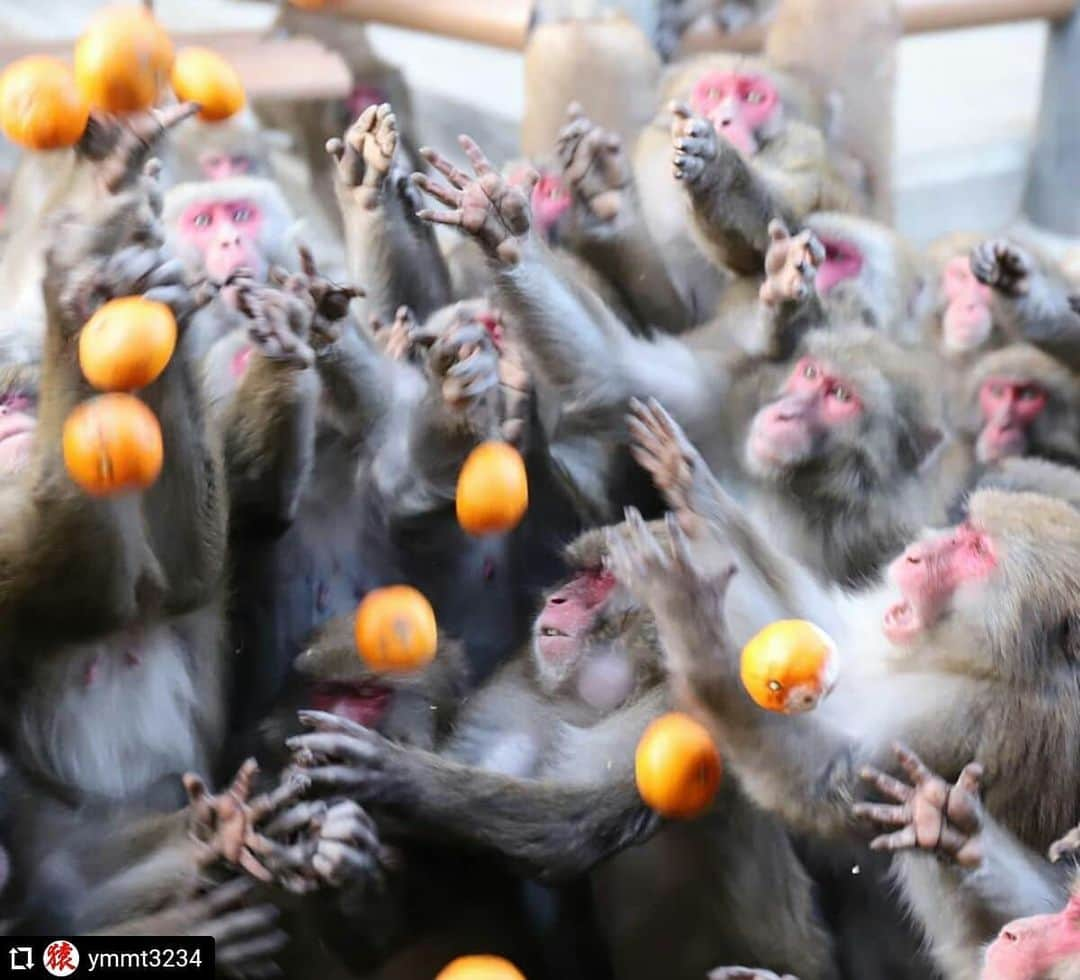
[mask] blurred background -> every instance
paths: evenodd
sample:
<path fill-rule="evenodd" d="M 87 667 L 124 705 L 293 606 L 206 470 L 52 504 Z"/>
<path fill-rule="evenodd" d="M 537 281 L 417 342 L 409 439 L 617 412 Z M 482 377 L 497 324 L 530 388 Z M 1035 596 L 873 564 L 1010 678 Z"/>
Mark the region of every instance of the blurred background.
<path fill-rule="evenodd" d="M 1045 20 L 1022 20 L 1018 22 L 905 36 L 901 46 L 895 124 L 895 214 L 899 229 L 921 243 L 954 227 L 993 231 L 1018 220 L 1037 124 L 1049 27 Z M 371 22 L 365 29 L 374 53 L 399 68 L 412 91 L 418 131 L 429 143 L 441 138 L 447 102 L 466 107 L 479 137 L 514 139 L 523 104 L 523 59 L 520 51 Z M 5 62 L 42 42 L 70 42 L 79 32 L 98 0 L 0 0 L 0 60 Z M 279 4 L 228 0 L 155 0 L 154 11 L 172 34 L 257 36 L 273 26 Z M 648 31 L 655 26 L 655 4 L 647 0 L 604 3 L 593 0 L 558 0 L 559 13 L 589 13 L 603 7 L 619 7 L 639 20 Z M 456 9 L 489 7 L 493 13 L 509 13 L 513 0 L 472 0 L 464 5 L 450 0 L 399 0 L 398 9 L 425 7 L 442 10 L 452 17 Z M 1001 4 L 954 0 L 960 6 L 992 8 Z M 395 0 L 369 6 L 393 10 Z M 1015 0 L 1009 7 L 1023 11 L 1026 0 Z"/>

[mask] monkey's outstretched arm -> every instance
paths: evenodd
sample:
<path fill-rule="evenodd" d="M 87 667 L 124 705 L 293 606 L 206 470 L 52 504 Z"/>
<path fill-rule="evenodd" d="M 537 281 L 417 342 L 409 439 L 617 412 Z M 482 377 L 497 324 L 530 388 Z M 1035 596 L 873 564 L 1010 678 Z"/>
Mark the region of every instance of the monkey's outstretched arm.
<path fill-rule="evenodd" d="M 531 366 L 564 395 L 564 416 L 581 416 L 584 428 L 619 422 L 628 396 L 635 394 L 657 394 L 678 412 L 706 404 L 702 393 L 707 384 L 701 364 L 685 347 L 664 337 L 654 344 L 635 338 L 592 291 L 560 274 L 547 250 L 532 232 L 528 198 L 534 180 L 521 189 L 513 187 L 494 170 L 475 143 L 464 137 L 462 144 L 470 158 L 476 176 L 467 175 L 438 154 L 428 150 L 424 156 L 449 181 L 444 186 L 418 174 L 417 185 L 451 210 L 420 212 L 428 220 L 458 227 L 475 239 L 487 254 L 496 276 L 499 304 L 507 313 Z"/>
<path fill-rule="evenodd" d="M 524 874 L 551 882 L 580 875 L 600 861 L 627 846 L 647 838 L 659 826 L 659 818 L 641 801 L 629 770 L 599 784 L 579 785 L 516 778 L 448 761 L 430 752 L 402 747 L 347 720 L 319 712 L 301 712 L 301 720 L 316 731 L 290 740 L 289 745 L 315 768 L 304 769 L 314 787 L 324 787 L 379 806 L 402 818 L 410 832 L 480 848 L 498 855 Z"/>
<path fill-rule="evenodd" d="M 660 248 L 654 242 L 643 218 L 630 164 L 618 135 L 603 129 L 586 118 L 579 104 L 573 103 L 568 110 L 569 121 L 558 136 L 557 151 L 565 182 L 573 195 L 572 216 L 564 243 L 608 280 L 640 328 L 659 327 L 669 333 L 680 333 L 691 325 L 691 310 L 673 283 Z"/>
<path fill-rule="evenodd" d="M 1070 297 L 1064 285 L 1039 269 L 1033 258 L 1023 249 L 1007 239 L 993 239 L 982 243 L 974 248 L 969 259 L 975 278 L 993 289 L 995 312 L 1004 319 L 1007 331 L 1014 337 L 1032 343 L 1063 362 L 1073 371 L 1080 369 L 1080 303 Z"/>
<path fill-rule="evenodd" d="M 379 350 L 373 340 L 349 318 L 344 324 L 339 337 L 316 352 L 316 366 L 323 386 L 326 403 L 340 430 L 357 453 L 364 447 L 389 409 L 394 396 L 395 375 L 400 368 Z"/>
<path fill-rule="evenodd" d="M 719 137 L 708 120 L 692 116 L 687 106 L 676 104 L 672 106 L 673 115 L 674 175 L 686 188 L 691 209 L 692 225 L 706 251 L 725 267 L 746 275 L 759 275 L 769 243 L 768 225 L 775 217 L 791 228 L 804 211 L 796 209 L 784 194 L 778 193 L 731 143 Z M 785 184 L 793 179 L 785 174 Z"/>
<path fill-rule="evenodd" d="M 708 576 L 699 569 L 687 538 L 672 515 L 668 520 L 672 548 L 662 548 L 636 510 L 627 513 L 628 534 L 608 536 L 615 579 L 628 587 L 655 615 L 676 699 L 693 706 L 708 721 L 722 754 L 738 774 L 744 789 L 760 806 L 778 814 L 795 829 L 823 837 L 849 834 L 857 827 L 850 809 L 860 788 L 859 769 L 867 759 L 866 750 L 841 733 L 829 729 L 812 715 L 787 716 L 765 711 L 752 702 L 740 679 L 738 651 L 733 648 L 724 616 L 724 604 L 734 565 Z"/>
<path fill-rule="evenodd" d="M 347 271 L 350 281 L 364 285 L 366 295 L 358 304 L 365 314 L 389 321 L 400 306 L 409 306 L 422 321 L 451 300 L 449 273 L 431 226 L 415 217 L 422 201 L 397 159 L 397 121 L 389 103 L 367 108 L 340 139 L 328 141 L 327 150 L 336 162 L 336 189 L 345 229 Z"/>

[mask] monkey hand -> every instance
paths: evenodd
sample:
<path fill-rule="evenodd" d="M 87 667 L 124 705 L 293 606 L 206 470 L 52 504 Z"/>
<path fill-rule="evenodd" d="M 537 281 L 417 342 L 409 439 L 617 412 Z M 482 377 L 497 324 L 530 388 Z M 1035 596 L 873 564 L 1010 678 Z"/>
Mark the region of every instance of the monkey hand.
<path fill-rule="evenodd" d="M 920 849 L 947 857 L 965 869 L 978 867 L 982 861 L 980 782 L 983 770 L 976 762 L 965 766 L 956 783 L 951 786 L 933 772 L 911 751 L 897 744 L 893 749 L 900 764 L 910 779 L 910 785 L 868 765 L 862 770 L 861 777 L 894 803 L 855 803 L 853 811 L 857 817 L 866 818 L 880 827 L 901 829 L 881 834 L 871 841 L 871 849 L 889 851 Z"/>
<path fill-rule="evenodd" d="M 463 415 L 492 402 L 491 395 L 499 385 L 499 359 L 490 333 L 482 322 L 469 316 L 465 311 L 461 311 L 446 329 L 434 333 L 421 329 L 414 331 L 413 342 L 427 349 L 425 365 L 429 377 L 438 390 L 444 404 L 452 411 Z"/>
<path fill-rule="evenodd" d="M 250 878 L 238 877 L 213 886 L 206 892 L 179 902 L 155 914 L 105 927 L 95 934 L 113 936 L 209 936 L 215 940 L 217 965 L 228 976 L 254 979 L 278 975 L 273 958 L 287 943 L 287 935 L 276 927 L 279 911 L 273 904 L 251 904 L 255 884 Z"/>
<path fill-rule="evenodd" d="M 434 150 L 423 148 L 420 153 L 449 183 L 436 183 L 423 174 L 413 174 L 413 181 L 422 191 L 448 207 L 449 211 L 421 210 L 416 215 L 423 220 L 457 227 L 474 238 L 490 257 L 503 265 L 513 266 L 521 262 L 522 245 L 531 228 L 530 197 L 539 177 L 533 170 L 528 173 L 521 187 L 514 187 L 494 169 L 475 142 L 467 136 L 460 136 L 460 142 L 472 165 L 475 177 L 470 177 Z"/>
<path fill-rule="evenodd" d="M 370 325 L 376 342 L 386 355 L 396 361 L 411 361 L 419 349 L 414 339 L 418 326 L 411 309 L 406 306 L 400 306 L 395 313 L 394 320 L 388 325 L 373 313 L 370 318 Z"/>
<path fill-rule="evenodd" d="M 1053 863 L 1057 863 L 1063 858 L 1067 858 L 1074 862 L 1080 861 L 1080 826 L 1071 830 L 1061 838 L 1053 843 L 1048 850 L 1048 858 Z"/>
<path fill-rule="evenodd" d="M 526 358 L 519 344 L 513 336 L 503 338 L 499 354 L 498 369 L 499 380 L 502 396 L 502 413 L 501 434 L 503 439 L 521 451 L 525 451 L 528 438 L 533 386 L 532 379 L 526 364 Z"/>
<path fill-rule="evenodd" d="M 288 803 L 299 797 L 308 787 L 308 780 L 300 774 L 290 774 L 273 792 L 251 799 L 251 789 L 259 767 L 254 759 L 248 759 L 239 769 L 230 787 L 223 793 L 216 796 L 209 794 L 201 778 L 192 773 L 184 774 L 183 782 L 189 797 L 190 833 L 201 846 L 199 864 L 208 865 L 220 859 L 242 868 L 260 881 L 271 881 L 273 876 L 255 855 L 266 849 L 255 826 Z"/>
<path fill-rule="evenodd" d="M 766 279 L 761 285 L 759 295 L 761 302 L 767 306 L 774 307 L 784 303 L 800 303 L 808 297 L 813 289 L 818 269 L 825 259 L 825 249 L 815 234 L 808 228 L 793 237 L 782 221 L 775 219 L 769 223 L 768 229 L 770 241 L 765 258 Z"/>
<path fill-rule="evenodd" d="M 265 359 L 290 367 L 305 369 L 314 364 L 314 353 L 307 342 L 314 314 L 314 304 L 302 283 L 293 281 L 301 277 L 288 277 L 283 280 L 279 277 L 280 288 L 256 284 L 249 280 L 238 283 L 235 295 L 237 309 L 249 319 L 248 336 L 254 349 Z"/>
<path fill-rule="evenodd" d="M 368 208 L 374 208 L 393 163 L 398 143 L 397 121 L 389 102 L 366 108 L 345 133 L 343 138 L 333 138 L 326 142 L 326 150 L 335 161 L 340 186 L 351 191 L 357 202 Z"/>
<path fill-rule="evenodd" d="M 702 191 L 712 187 L 717 181 L 719 174 L 718 166 L 723 148 L 724 141 L 719 140 L 712 124 L 704 118 L 694 116 L 687 105 L 674 101 L 669 107 L 672 114 L 673 172 L 675 179 L 681 181 L 691 192 Z"/>
<path fill-rule="evenodd" d="M 135 183 L 168 131 L 200 110 L 195 102 L 185 102 L 122 116 L 114 116 L 97 113 L 92 114 L 85 131 L 76 148 L 81 155 L 97 164 L 99 181 L 109 194 L 118 193 Z"/>
<path fill-rule="evenodd" d="M 260 860 L 273 876 L 274 882 L 287 891 L 302 894 L 324 887 L 354 886 L 360 884 L 381 888 L 384 883 L 384 871 L 393 866 L 395 859 L 392 851 L 381 844 L 374 823 L 358 804 L 350 800 L 305 800 L 286 810 L 267 825 L 258 845 Z"/>
<path fill-rule="evenodd" d="M 781 976 L 769 970 L 735 966 L 717 968 L 709 972 L 707 980 L 799 980 L 792 975 L 788 974 Z"/>
<path fill-rule="evenodd" d="M 631 170 L 619 135 L 598 126 L 586 117 L 580 104 L 574 102 L 568 109 L 568 122 L 557 136 L 557 154 L 566 183 L 581 206 L 577 211 L 584 223 L 594 225 L 607 225 L 616 220 L 625 208 L 627 196 L 632 186 Z"/>
<path fill-rule="evenodd" d="M 1019 297 L 1027 294 L 1030 288 L 1030 278 L 1034 270 L 1034 264 L 1030 256 L 1016 245 L 1004 239 L 996 239 L 984 242 L 974 248 L 970 258 L 971 269 L 977 280 L 1011 298 Z"/>
<path fill-rule="evenodd" d="M 730 582 L 736 571 L 735 565 L 726 564 L 717 571 L 706 571 L 692 553 L 690 541 L 673 514 L 667 514 L 665 528 L 667 541 L 663 544 L 635 508 L 626 508 L 625 526 L 607 531 L 610 569 L 616 580 L 644 605 L 651 609 L 663 634 L 667 625 L 679 630 L 689 623 L 702 633 L 701 650 L 709 650 L 709 657 L 713 659 L 716 650 L 730 646 L 724 609 L 724 602 Z M 703 638 L 706 633 L 710 641 L 707 645 Z"/>
<path fill-rule="evenodd" d="M 699 519 L 707 517 L 711 509 L 708 505 L 710 496 L 715 493 L 715 482 L 706 463 L 678 424 L 654 398 L 644 402 L 632 398 L 628 417 L 631 453 L 636 462 L 646 471 L 685 531 L 691 535 L 697 530 Z"/>
<path fill-rule="evenodd" d="M 295 760 L 312 787 L 348 797 L 367 804 L 399 804 L 409 784 L 407 774 L 409 752 L 372 730 L 333 714 L 317 711 L 305 710 L 298 713 L 300 722 L 313 731 L 289 738 L 286 743 L 293 752 Z"/>

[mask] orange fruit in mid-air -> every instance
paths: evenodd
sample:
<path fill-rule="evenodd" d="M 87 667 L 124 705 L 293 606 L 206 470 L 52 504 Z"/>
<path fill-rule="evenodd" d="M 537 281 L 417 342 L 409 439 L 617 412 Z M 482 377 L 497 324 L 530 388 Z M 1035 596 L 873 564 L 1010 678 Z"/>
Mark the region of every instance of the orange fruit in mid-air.
<path fill-rule="evenodd" d="M 93 17 L 87 29 L 76 43 L 74 58 L 76 83 L 91 107 L 119 113 L 148 109 L 157 102 L 161 86 L 172 65 L 174 55 L 172 44 L 167 34 L 149 11 L 140 6 L 116 6 L 105 8 Z"/>
<path fill-rule="evenodd" d="M 161 471 L 163 459 L 162 433 L 156 416 L 141 400 L 129 394 L 111 393 L 98 396 L 80 404 L 69 415 L 63 426 L 62 445 L 65 464 L 73 481 L 92 496 L 103 496 L 147 488 L 154 483 Z"/>
<path fill-rule="evenodd" d="M 355 621 L 355 636 L 358 653 L 370 669 L 376 672 L 406 672 L 421 669 L 433 659 L 438 643 L 437 626 L 434 611 L 425 596 L 413 587 L 405 585 L 394 585 L 373 590 L 363 598 L 357 610 Z"/>
<path fill-rule="evenodd" d="M 170 79 L 173 90 L 181 101 L 193 101 L 200 105 L 199 118 L 208 122 L 222 121 L 238 112 L 245 106 L 246 98 L 242 83 L 234 68 L 222 57 L 214 51 L 203 47 L 183 47 L 177 54 L 173 64 Z"/>
<path fill-rule="evenodd" d="M 501 957 L 493 955 L 470 955 L 460 957 L 454 960 L 440 971 L 435 980 L 525 980 L 524 975 L 509 961 Z"/>
<path fill-rule="evenodd" d="M 104 391 L 129 391 L 145 387 L 158 378 L 170 360 L 177 342 L 177 325 L 171 309 L 165 304 L 137 296 L 113 299 L 100 308 L 83 327 L 79 339 L 79 360 L 84 376 L 94 387 Z"/>
<path fill-rule="evenodd" d="M 767 710 L 789 714 L 801 713 L 813 709 L 835 684 L 837 669 L 837 653 L 835 643 L 823 630 L 806 620 L 780 620 L 760 630 L 743 648 L 741 659 L 741 679 L 748 693 L 756 703 Z"/>
<path fill-rule="evenodd" d="M 459 475 L 456 491 L 456 510 L 458 522 L 466 532 L 476 535 L 508 532 L 518 525 L 528 507 L 528 484 L 524 460 L 514 447 L 505 442 L 489 441 L 478 445 L 466 459 Z"/>
<path fill-rule="evenodd" d="M 76 85 L 74 75 L 70 68 L 60 60 L 48 56 L 35 55 L 22 58 L 10 64 L 0 76 L 0 129 L 14 142 L 33 150 L 53 150 L 72 146 L 81 138 L 88 122 L 89 106 Z"/>
<path fill-rule="evenodd" d="M 719 787 L 722 771 L 721 757 L 712 738 L 705 726 L 682 712 L 672 712 L 655 719 L 644 732 L 638 744 L 635 757 L 635 777 L 639 794 L 647 805 L 665 817 L 683 819 L 696 817 L 709 808 Z"/>

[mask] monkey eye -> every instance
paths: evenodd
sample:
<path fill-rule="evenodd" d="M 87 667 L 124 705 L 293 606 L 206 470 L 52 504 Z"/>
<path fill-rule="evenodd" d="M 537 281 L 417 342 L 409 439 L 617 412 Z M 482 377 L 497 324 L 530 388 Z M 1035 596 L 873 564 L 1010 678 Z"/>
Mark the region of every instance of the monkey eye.
<path fill-rule="evenodd" d="M 1036 385 L 1027 385 L 1020 388 L 1018 395 L 1019 400 L 1024 401 L 1029 401 L 1036 400 L 1041 396 L 1041 392 Z"/>
<path fill-rule="evenodd" d="M 759 104 L 765 101 L 764 93 L 755 89 L 748 92 L 745 97 L 745 101 L 750 104 Z"/>
<path fill-rule="evenodd" d="M 196 215 L 193 220 L 193 224 L 197 227 L 201 228 L 209 226 L 212 220 L 210 214 L 206 212 L 203 212 Z"/>
<path fill-rule="evenodd" d="M 803 376 L 808 379 L 812 379 L 816 378 L 818 373 L 816 366 L 811 363 L 807 363 L 803 369 Z"/>
<path fill-rule="evenodd" d="M 34 402 L 32 397 L 24 393 L 13 392 L 0 399 L 0 414 L 6 414 L 9 412 L 23 412 L 33 408 Z"/>
<path fill-rule="evenodd" d="M 829 390 L 829 395 L 841 403 L 846 403 L 850 401 L 852 396 L 849 390 L 842 385 L 835 385 Z"/>
<path fill-rule="evenodd" d="M 232 216 L 233 223 L 244 223 L 250 220 L 251 216 L 251 210 L 245 207 L 238 207 L 234 209 Z"/>

